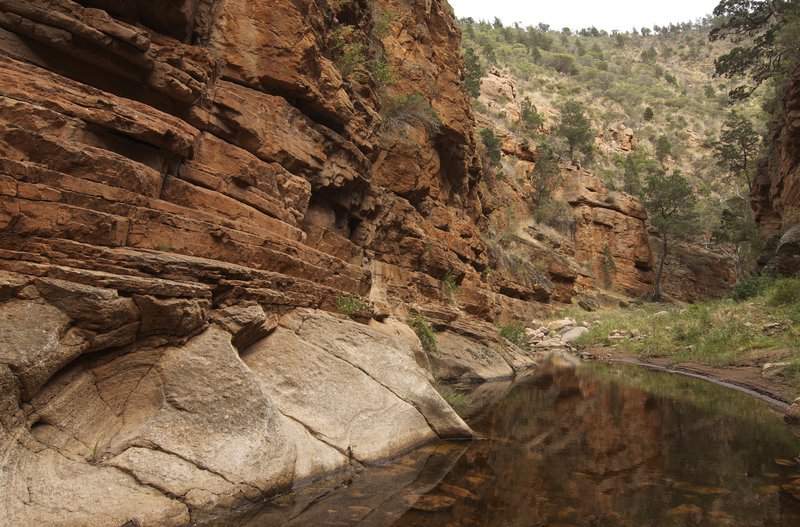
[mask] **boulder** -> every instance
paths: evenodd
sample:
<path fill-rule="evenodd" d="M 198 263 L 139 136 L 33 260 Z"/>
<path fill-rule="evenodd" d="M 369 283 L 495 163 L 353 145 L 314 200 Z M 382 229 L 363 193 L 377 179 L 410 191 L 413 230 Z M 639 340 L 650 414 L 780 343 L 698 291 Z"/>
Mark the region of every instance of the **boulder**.
<path fill-rule="evenodd" d="M 792 276 L 800 273 L 800 224 L 797 224 L 786 231 L 781 237 L 776 248 L 775 261 L 776 267 L 781 274 L 787 276 Z"/>
<path fill-rule="evenodd" d="M 570 328 L 570 329 L 561 334 L 561 340 L 565 343 L 571 343 L 575 341 L 583 335 L 589 331 L 589 329 L 581 326 Z"/>

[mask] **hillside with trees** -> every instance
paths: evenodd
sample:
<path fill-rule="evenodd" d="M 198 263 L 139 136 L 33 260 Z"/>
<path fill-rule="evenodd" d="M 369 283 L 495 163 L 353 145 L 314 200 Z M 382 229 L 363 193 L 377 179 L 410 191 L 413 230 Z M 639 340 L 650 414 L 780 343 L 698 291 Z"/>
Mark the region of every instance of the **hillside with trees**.
<path fill-rule="evenodd" d="M 696 200 L 696 221 L 689 237 L 693 241 L 735 256 L 743 270 L 750 266 L 759 246 L 747 200 L 758 162 L 763 155 L 768 116 L 774 104 L 763 87 L 747 98 L 733 101 L 730 95 L 742 83 L 740 78 L 715 75 L 715 60 L 735 47 L 731 40 L 709 38 L 721 21 L 710 16 L 695 22 L 609 33 L 593 27 L 577 30 L 502 24 L 497 18 L 492 22 L 461 19 L 467 82 L 478 124 L 493 129 L 496 134 L 524 145 L 538 157 L 555 155 L 562 166 L 574 164 L 595 172 L 609 190 L 629 193 L 645 201 L 649 181 L 675 172 L 687 182 Z M 501 162 L 509 181 L 522 185 L 535 181 L 536 173 L 519 175 L 514 152 L 508 151 Z M 515 102 L 509 101 L 508 90 L 513 90 Z"/>

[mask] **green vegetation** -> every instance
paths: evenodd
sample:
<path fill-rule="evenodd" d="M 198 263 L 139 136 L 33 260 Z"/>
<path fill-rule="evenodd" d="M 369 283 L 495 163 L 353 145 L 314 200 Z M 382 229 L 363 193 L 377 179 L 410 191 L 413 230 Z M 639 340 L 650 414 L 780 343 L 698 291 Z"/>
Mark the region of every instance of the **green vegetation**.
<path fill-rule="evenodd" d="M 415 332 L 421 343 L 423 348 L 426 352 L 435 354 L 438 353 L 438 342 L 435 334 L 427 319 L 423 313 L 414 313 L 409 316 L 408 324 Z"/>
<path fill-rule="evenodd" d="M 654 280 L 655 289 L 652 298 L 658 302 L 661 298 L 661 287 L 664 265 L 669 251 L 670 243 L 676 239 L 686 239 L 696 231 L 696 199 L 693 191 L 679 170 L 675 170 L 668 176 L 662 173 L 656 173 L 648 176 L 644 192 L 644 204 L 648 212 L 648 223 L 656 229 L 662 242 L 662 251 Z"/>
<path fill-rule="evenodd" d="M 481 64 L 480 59 L 475 52 L 473 48 L 469 47 L 463 51 L 465 66 L 465 77 L 464 84 L 467 92 L 472 98 L 477 98 L 480 94 L 481 79 L 486 72 Z"/>
<path fill-rule="evenodd" d="M 418 93 L 411 94 L 391 99 L 383 104 L 381 108 L 381 115 L 383 119 L 383 126 L 389 129 L 401 129 L 407 125 L 425 127 L 430 133 L 435 135 L 439 132 L 441 125 L 441 119 L 433 108 L 428 100 Z"/>
<path fill-rule="evenodd" d="M 717 59 L 714 66 L 718 75 L 745 81 L 730 92 L 730 97 L 735 100 L 747 99 L 759 86 L 770 80 L 776 80 L 776 86 L 784 85 L 784 79 L 800 61 L 800 4 L 793 0 L 772 0 L 764 1 L 742 0 L 722 0 L 713 12 L 721 22 L 710 32 L 711 40 L 729 39 L 737 45 Z"/>
<path fill-rule="evenodd" d="M 356 318 L 368 314 L 369 307 L 366 301 L 352 293 L 348 295 L 342 295 L 338 297 L 336 302 L 338 308 L 342 313 L 351 318 Z"/>
<path fill-rule="evenodd" d="M 728 170 L 731 175 L 745 182 L 748 190 L 751 191 L 754 172 L 755 159 L 760 150 L 761 141 L 751 122 L 734 110 L 725 121 L 720 138 L 714 145 L 714 154 L 719 166 Z"/>
<path fill-rule="evenodd" d="M 482 143 L 486 151 L 486 153 L 490 166 L 495 167 L 499 167 L 501 162 L 502 154 L 500 149 L 501 143 L 492 130 L 488 128 L 482 128 L 479 133 Z"/>
<path fill-rule="evenodd" d="M 529 97 L 525 97 L 520 106 L 520 120 L 522 125 L 527 132 L 534 132 L 540 130 L 542 125 L 544 124 L 544 117 L 537 112 L 532 103 Z"/>
<path fill-rule="evenodd" d="M 738 177 L 721 178 L 714 148 L 731 108 L 727 94 L 739 80 L 713 76 L 715 59 L 731 51 L 736 44 L 723 39 L 709 40 L 710 31 L 724 21 L 708 17 L 702 21 L 609 34 L 596 28 L 554 30 L 546 26 L 526 27 L 462 19 L 464 54 L 471 52 L 480 64 L 491 64 L 508 73 L 516 85 L 516 109 L 502 93 L 488 90 L 473 104 L 474 112 L 515 136 L 520 143 L 537 144 L 537 165 L 540 143 L 547 143 L 563 157 L 578 158 L 592 166 L 607 188 L 640 195 L 644 181 L 654 173 L 679 169 L 698 198 L 699 223 L 692 240 L 717 245 L 717 249 L 732 252 L 726 241 L 711 235 L 723 231 L 723 210 L 739 216 L 739 223 L 747 223 L 749 212 L 729 205 L 730 199 L 747 194 L 746 182 Z M 735 111 L 751 123 L 765 123 L 763 89 L 738 105 Z M 581 140 L 569 139 L 565 122 L 582 113 L 581 129 L 590 131 L 583 135 L 585 151 L 579 146 Z M 546 204 L 542 173 L 529 174 L 535 207 Z M 617 130 L 632 129 L 636 145 L 632 152 L 618 148 Z M 513 173 L 514 155 L 506 154 L 502 159 L 504 172 Z M 581 113 L 564 114 L 568 101 L 580 106 Z M 748 268 L 749 249 L 741 253 L 742 270 Z M 603 133 L 601 148 L 591 150 L 596 135 Z M 766 126 L 753 126 L 757 135 L 765 135 Z M 536 213 L 540 218 L 549 218 L 545 213 Z"/>
<path fill-rule="evenodd" d="M 505 324 L 500 327 L 500 335 L 516 346 L 527 349 L 528 345 L 525 335 L 525 331 L 526 327 L 524 323 L 520 321 L 513 321 Z"/>
<path fill-rule="evenodd" d="M 459 411 L 467 407 L 471 401 L 469 395 L 456 389 L 449 387 L 442 387 L 438 390 L 442 397 L 454 410 Z"/>
<path fill-rule="evenodd" d="M 580 103 L 571 99 L 565 102 L 561 108 L 561 119 L 558 127 L 555 132 L 567 141 L 568 147 L 568 151 L 570 159 L 575 160 L 575 150 L 577 149 L 583 152 L 587 158 L 591 150 L 594 138 L 594 133 L 591 128 L 591 124 L 585 112 L 585 107 Z"/>
<path fill-rule="evenodd" d="M 761 276 L 743 280 L 731 298 L 683 307 L 654 304 L 635 309 L 617 309 L 591 313 L 572 313 L 580 323 L 590 324 L 590 331 L 576 342 L 581 346 L 612 346 L 645 357 L 665 357 L 670 363 L 693 362 L 714 366 L 725 366 L 746 363 L 785 361 L 791 363 L 796 383 L 800 383 L 800 278 L 773 279 Z"/>
<path fill-rule="evenodd" d="M 458 284 L 458 277 L 454 271 L 450 269 L 441 280 L 442 295 L 447 303 L 454 306 L 457 302 L 460 291 L 460 287 Z"/>
<path fill-rule="evenodd" d="M 542 141 L 537 147 L 537 162 L 531 174 L 531 183 L 533 187 L 533 203 L 539 208 L 551 199 L 551 194 L 557 183 L 557 179 L 560 174 L 560 168 L 558 162 L 558 155 L 549 143 Z"/>

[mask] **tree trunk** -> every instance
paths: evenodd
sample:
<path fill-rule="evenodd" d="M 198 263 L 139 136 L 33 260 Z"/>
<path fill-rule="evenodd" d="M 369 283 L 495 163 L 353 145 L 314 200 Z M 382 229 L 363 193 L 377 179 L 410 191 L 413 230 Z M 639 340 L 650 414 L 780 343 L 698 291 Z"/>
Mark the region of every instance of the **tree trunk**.
<path fill-rule="evenodd" d="M 653 301 L 660 301 L 662 296 L 661 283 L 665 261 L 667 257 L 668 251 L 668 238 L 666 235 L 662 235 L 662 239 L 663 243 L 661 259 L 658 266 L 655 278 L 655 287 L 653 295 Z"/>

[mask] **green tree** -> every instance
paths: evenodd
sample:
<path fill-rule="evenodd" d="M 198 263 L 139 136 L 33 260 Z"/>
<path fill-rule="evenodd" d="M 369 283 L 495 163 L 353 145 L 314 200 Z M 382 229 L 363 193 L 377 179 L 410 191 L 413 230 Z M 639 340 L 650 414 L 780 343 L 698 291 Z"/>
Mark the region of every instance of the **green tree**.
<path fill-rule="evenodd" d="M 640 196 L 642 192 L 642 186 L 639 171 L 633 155 L 629 155 L 625 163 L 623 181 L 623 189 L 625 192 L 634 196 Z"/>
<path fill-rule="evenodd" d="M 659 161 L 663 162 L 666 157 L 672 155 L 672 144 L 667 136 L 662 135 L 658 137 L 655 146 L 655 151 L 656 157 Z"/>
<path fill-rule="evenodd" d="M 732 244 L 734 248 L 734 260 L 736 264 L 737 277 L 741 278 L 755 266 L 755 261 L 763 248 L 763 239 L 756 224 L 753 210 L 748 199 L 735 197 L 728 200 L 720 214 L 719 225 L 713 231 L 714 240 L 718 243 Z"/>
<path fill-rule="evenodd" d="M 646 50 L 642 51 L 641 58 L 642 62 L 650 64 L 654 64 L 658 56 L 658 51 L 652 46 Z"/>
<path fill-rule="evenodd" d="M 648 222 L 657 232 L 662 244 L 662 250 L 655 277 L 653 297 L 654 301 L 660 301 L 662 296 L 662 282 L 664 266 L 672 243 L 678 240 L 687 238 L 694 232 L 697 219 L 696 210 L 696 198 L 692 189 L 679 170 L 674 170 L 669 176 L 664 173 L 655 173 L 647 177 L 644 193 L 644 204 L 648 214 Z"/>
<path fill-rule="evenodd" d="M 479 97 L 482 78 L 485 72 L 478 56 L 472 47 L 467 47 L 464 52 L 465 73 L 464 84 L 465 89 L 470 96 L 474 98 Z"/>
<path fill-rule="evenodd" d="M 482 128 L 479 133 L 483 144 L 486 150 L 489 161 L 491 167 L 499 167 L 500 165 L 502 154 L 500 147 L 501 143 L 492 130 L 488 128 Z"/>
<path fill-rule="evenodd" d="M 529 97 L 526 96 L 523 100 L 521 104 L 520 120 L 524 128 L 528 131 L 534 131 L 539 130 L 544 122 L 544 117 L 536 111 L 536 109 L 533 105 Z"/>
<path fill-rule="evenodd" d="M 800 51 L 800 3 L 795 0 L 722 0 L 714 10 L 714 15 L 721 21 L 711 32 L 711 41 L 727 38 L 737 45 L 727 53 L 716 59 L 715 64 L 716 74 L 728 78 L 746 78 L 745 83 L 737 87 L 729 93 L 732 100 L 740 100 L 747 97 L 768 79 L 786 74 L 797 64 Z"/>
<path fill-rule="evenodd" d="M 565 102 L 561 108 L 561 118 L 560 123 L 556 129 L 556 133 L 567 141 L 570 159 L 574 161 L 576 149 L 586 152 L 590 151 L 594 137 L 589 119 L 585 112 L 585 107 L 580 103 L 571 99 Z"/>
<path fill-rule="evenodd" d="M 556 177 L 560 174 L 560 168 L 558 162 L 558 155 L 551 145 L 545 142 L 542 142 L 537 145 L 536 152 L 537 155 L 535 167 L 531 173 L 531 182 L 535 192 L 534 203 L 539 206 L 550 198 L 552 191 L 555 186 Z"/>
<path fill-rule="evenodd" d="M 565 74 L 573 75 L 578 72 L 574 57 L 572 55 L 563 53 L 557 53 L 550 56 L 547 62 L 549 66 L 556 70 L 557 72 Z"/>
<path fill-rule="evenodd" d="M 746 183 L 748 190 L 752 191 L 753 171 L 753 162 L 760 149 L 760 137 L 755 131 L 752 124 L 748 119 L 734 110 L 725 121 L 720 138 L 714 145 L 714 155 L 719 166 L 727 170 L 730 174 Z"/>
<path fill-rule="evenodd" d="M 643 114 L 643 119 L 646 121 L 651 121 L 654 117 L 654 112 L 651 107 L 648 106 L 644 111 Z"/>
<path fill-rule="evenodd" d="M 497 65 L 497 57 L 494 48 L 491 43 L 486 42 L 482 47 L 482 51 L 485 59 L 488 65 Z"/>

